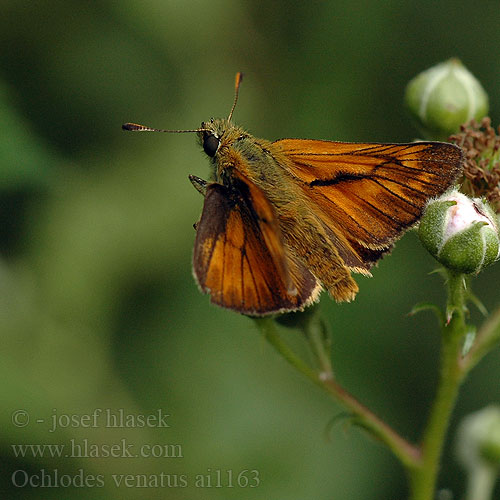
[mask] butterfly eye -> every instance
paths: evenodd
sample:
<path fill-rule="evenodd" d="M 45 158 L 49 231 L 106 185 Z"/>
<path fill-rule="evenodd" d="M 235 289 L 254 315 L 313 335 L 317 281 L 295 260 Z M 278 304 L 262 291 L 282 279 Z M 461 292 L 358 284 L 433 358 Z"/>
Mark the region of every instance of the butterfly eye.
<path fill-rule="evenodd" d="M 205 131 L 203 138 L 203 148 L 206 154 L 211 157 L 214 157 L 216 153 L 219 146 L 219 139 L 214 135 L 210 133 L 206 132 Z"/>

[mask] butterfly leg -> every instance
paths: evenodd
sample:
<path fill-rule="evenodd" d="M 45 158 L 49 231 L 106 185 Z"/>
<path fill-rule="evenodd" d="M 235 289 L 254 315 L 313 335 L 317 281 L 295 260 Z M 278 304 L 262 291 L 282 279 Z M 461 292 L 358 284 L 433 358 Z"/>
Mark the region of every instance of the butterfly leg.
<path fill-rule="evenodd" d="M 204 196 L 206 196 L 208 182 L 196 176 L 190 174 L 189 179 L 197 191 Z M 197 230 L 200 220 L 199 220 L 193 224 L 193 229 Z"/>
<path fill-rule="evenodd" d="M 204 196 L 206 195 L 207 188 L 208 182 L 194 175 L 189 174 L 189 179 L 197 191 Z"/>

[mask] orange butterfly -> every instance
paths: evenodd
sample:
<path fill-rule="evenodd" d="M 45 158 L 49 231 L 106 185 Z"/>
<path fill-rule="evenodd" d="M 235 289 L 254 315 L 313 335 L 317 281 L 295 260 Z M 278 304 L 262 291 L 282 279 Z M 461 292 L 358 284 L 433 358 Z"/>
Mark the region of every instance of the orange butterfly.
<path fill-rule="evenodd" d="M 369 269 L 392 247 L 393 242 L 418 221 L 428 200 L 445 192 L 462 172 L 463 153 L 461 149 L 451 144 L 436 142 L 417 142 L 406 144 L 348 143 L 317 140 L 285 139 L 272 142 L 254 137 L 231 122 L 242 75 L 237 73 L 234 103 L 228 118 L 205 121 L 199 129 L 182 131 L 161 130 L 130 123 L 123 125 L 123 129 L 139 131 L 196 132 L 213 168 L 213 180 L 209 182 L 190 175 L 191 182 L 204 197 L 203 211 L 196 228 L 193 261 L 194 275 L 201 290 L 209 294 L 213 303 L 248 315 L 259 316 L 301 310 L 318 299 L 323 286 L 336 301 L 351 301 L 359 289 L 350 271 L 370 275 Z"/>

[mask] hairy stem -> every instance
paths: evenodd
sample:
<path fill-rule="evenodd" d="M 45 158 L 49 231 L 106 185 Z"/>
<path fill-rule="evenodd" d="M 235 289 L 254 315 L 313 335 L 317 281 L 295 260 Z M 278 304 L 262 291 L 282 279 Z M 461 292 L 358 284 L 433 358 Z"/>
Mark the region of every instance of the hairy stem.
<path fill-rule="evenodd" d="M 441 364 L 440 377 L 437 391 L 426 428 L 425 428 L 421 447 L 422 453 L 421 462 L 415 467 L 410 470 L 411 500 L 434 500 L 440 460 L 449 422 L 464 374 L 461 365 L 461 356 L 463 340 L 466 333 L 465 310 L 465 289 L 463 276 L 449 272 L 448 278 L 448 300 L 447 309 L 449 321 L 443 328 L 442 337 Z"/>

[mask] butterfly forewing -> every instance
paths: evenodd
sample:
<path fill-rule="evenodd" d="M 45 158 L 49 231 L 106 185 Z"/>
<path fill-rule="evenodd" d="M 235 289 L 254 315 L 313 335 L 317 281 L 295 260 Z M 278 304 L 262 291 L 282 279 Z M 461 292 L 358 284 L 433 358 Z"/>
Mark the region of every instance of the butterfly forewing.
<path fill-rule="evenodd" d="M 462 152 L 458 147 L 446 143 L 420 142 L 405 144 L 367 144 L 309 140 L 284 139 L 275 143 L 289 160 L 287 166 L 292 174 L 301 185 L 307 196 L 327 225 L 345 236 L 353 246 L 376 250 L 382 250 L 390 245 L 399 234 L 418 220 L 428 199 L 445 191 L 461 172 Z M 372 256 L 368 250 L 365 260 L 373 262 L 381 255 L 375 252 Z"/>
<path fill-rule="evenodd" d="M 275 210 L 262 191 L 242 173 L 235 170 L 232 171 L 232 187 L 234 191 L 233 199 L 245 206 L 251 219 L 257 221 L 260 232 L 271 257 L 274 265 L 282 281 L 290 294 L 295 295 L 297 291 L 291 278 L 286 257 L 278 221 L 276 215 Z"/>
<path fill-rule="evenodd" d="M 273 208 L 257 186 L 239 176 L 234 188 L 215 183 L 208 185 L 202 215 L 197 228 L 193 259 L 194 274 L 202 291 L 210 294 L 212 303 L 250 315 L 260 315 L 300 309 L 317 299 L 320 287 L 313 275 L 284 248 Z"/>

